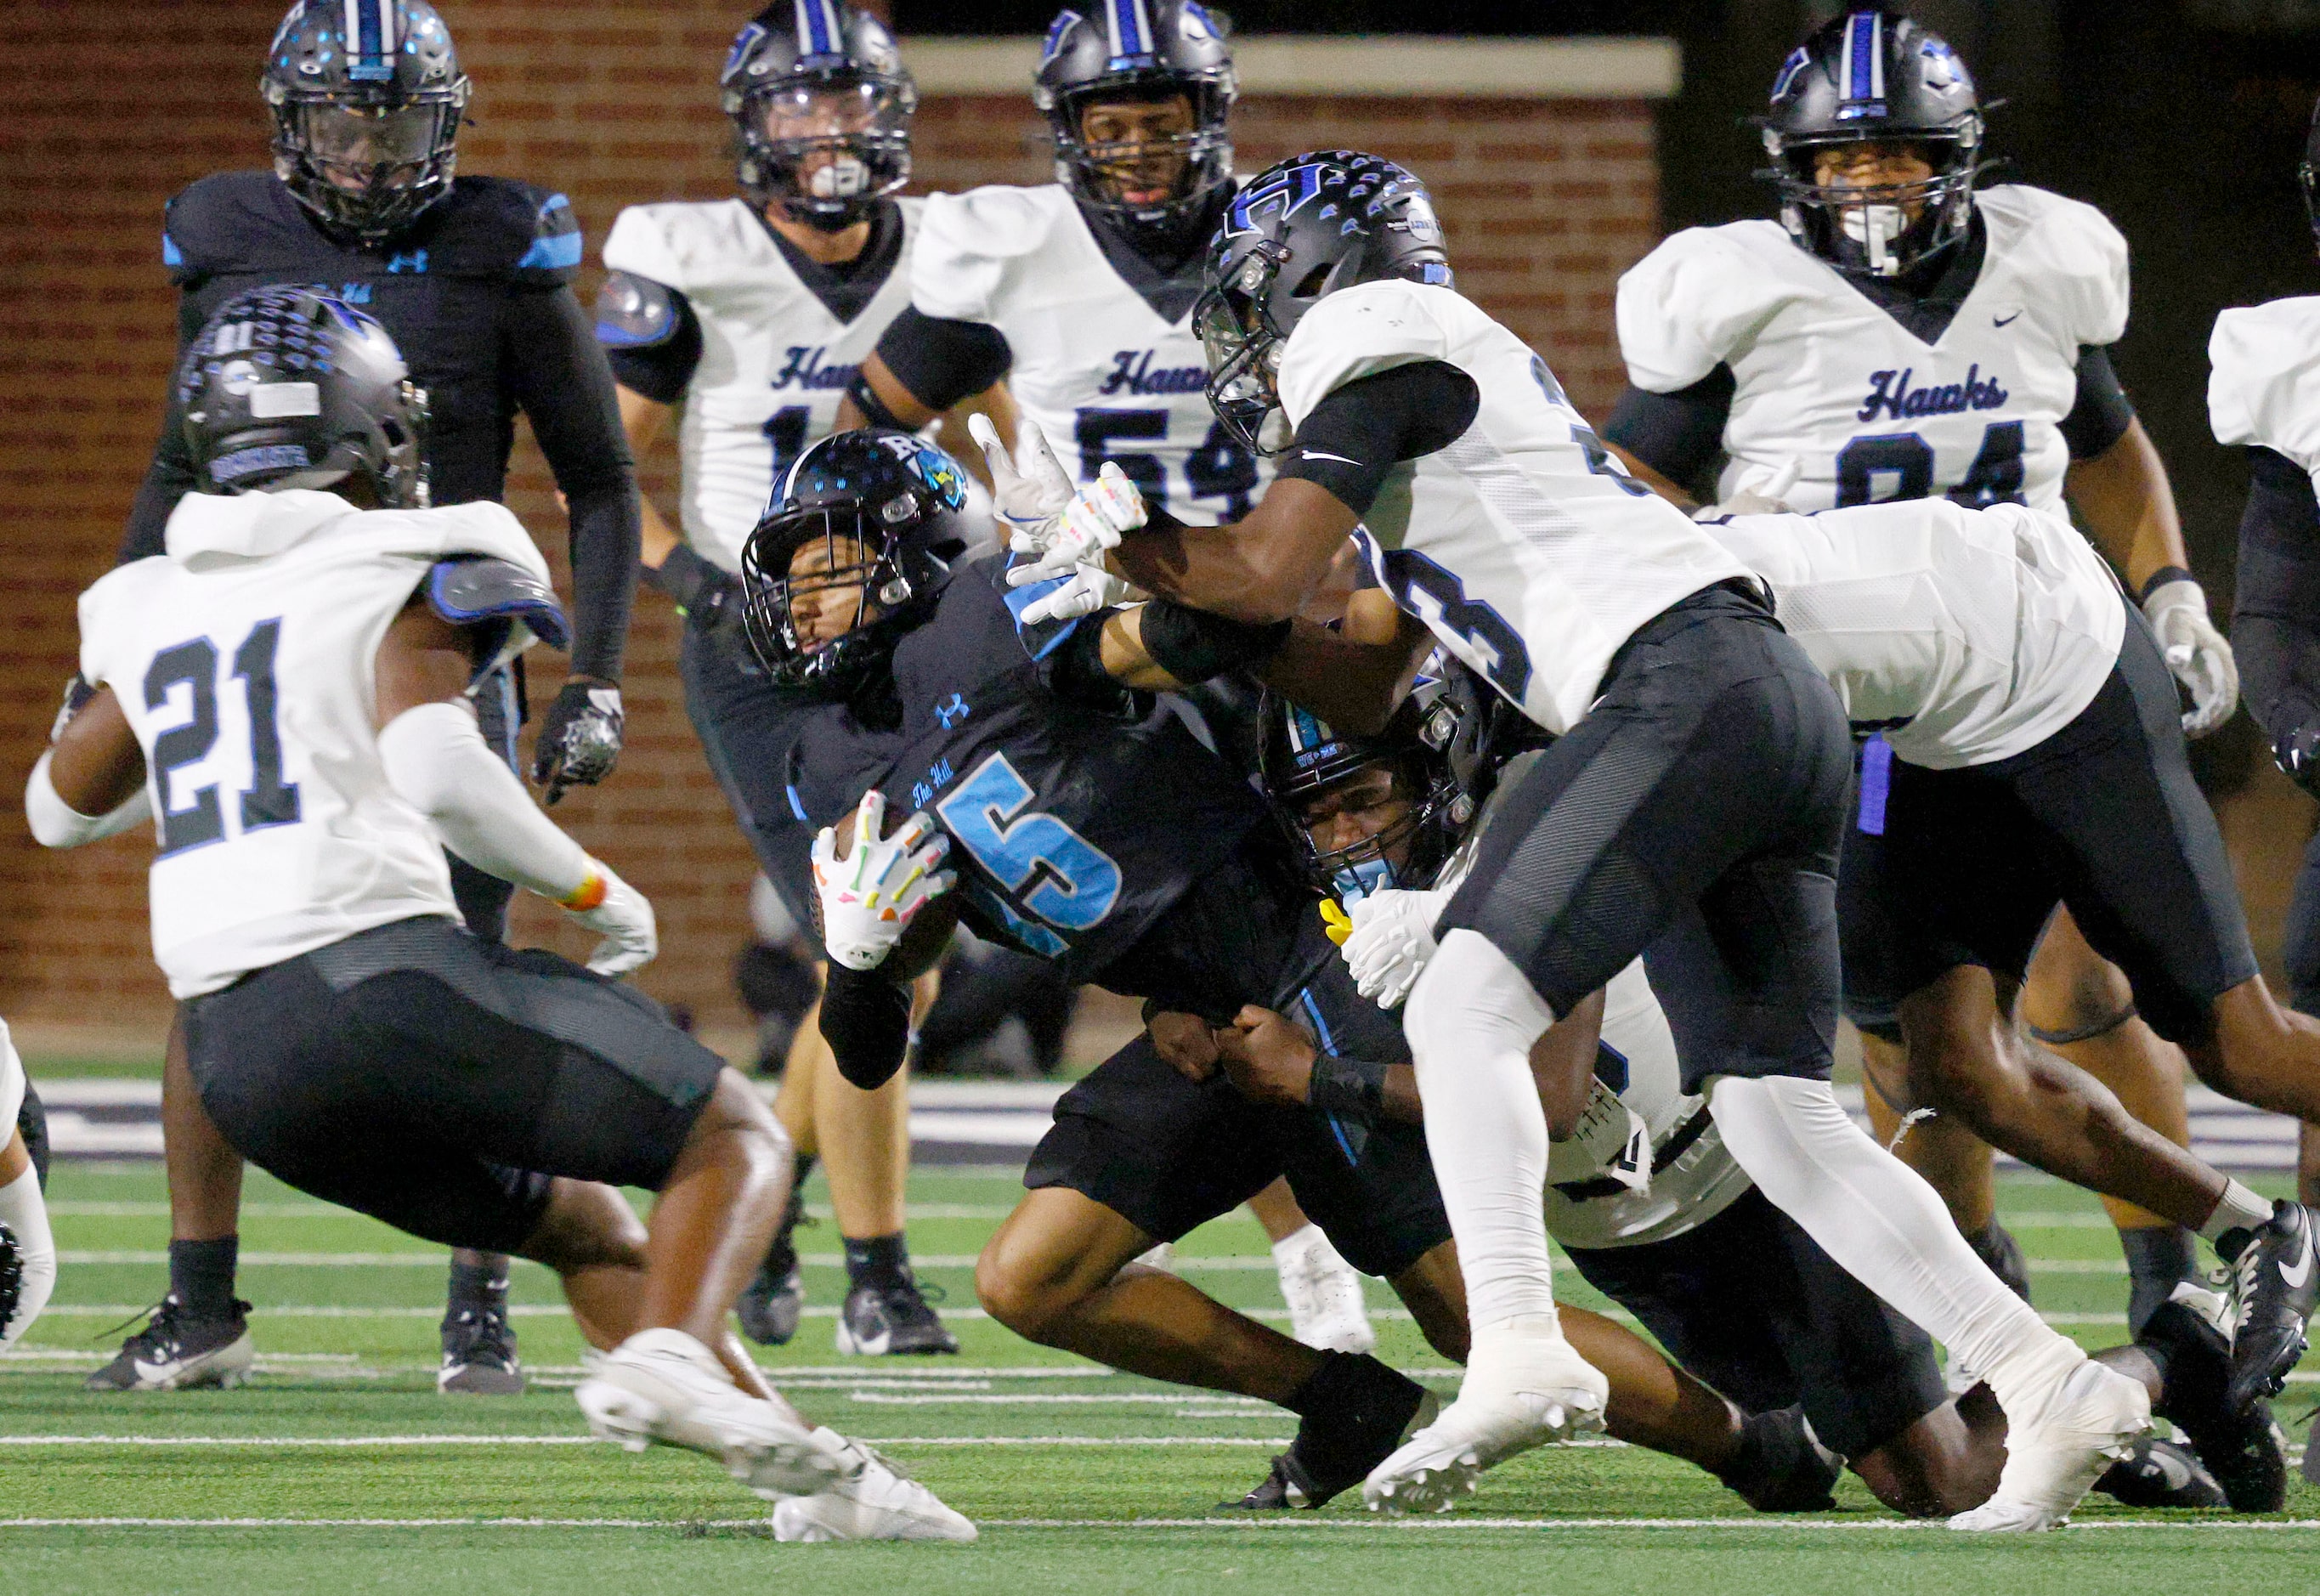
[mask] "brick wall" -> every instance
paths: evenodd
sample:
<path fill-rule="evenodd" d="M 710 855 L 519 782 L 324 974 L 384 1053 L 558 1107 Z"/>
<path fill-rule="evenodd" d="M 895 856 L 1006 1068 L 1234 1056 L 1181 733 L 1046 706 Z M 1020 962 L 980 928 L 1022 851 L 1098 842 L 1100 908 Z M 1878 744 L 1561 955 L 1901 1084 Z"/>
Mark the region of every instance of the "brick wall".
<path fill-rule="evenodd" d="M 168 194 L 207 170 L 263 163 L 267 127 L 253 77 L 277 13 L 269 2 L 197 0 L 135 7 L 51 0 L 7 7 L 0 21 L 5 59 L 39 63 L 0 90 L 0 783 L 11 810 L 74 660 L 73 595 L 104 570 L 150 449 L 175 337 L 172 297 L 157 261 L 160 206 Z M 1355 144 L 1409 163 L 1432 184 L 1464 287 L 1545 352 L 1580 404 L 1600 412 L 1619 381 L 1609 318 L 1614 279 L 1654 238 L 1657 194 L 1649 107 L 1638 101 L 1452 102 L 1296 96 L 1246 100 L 1236 127 L 1244 171 L 1303 148 Z M 730 191 L 713 80 L 739 11 L 696 3 L 472 0 L 446 6 L 478 92 L 462 151 L 467 170 L 520 176 L 570 194 L 594 250 L 621 204 Z M 727 972 L 745 933 L 748 860 L 695 748 L 679 703 L 666 604 L 641 594 L 628 670 L 629 751 L 611 784 L 568 798 L 557 814 L 655 900 L 665 951 L 642 984 L 721 1020 L 735 1016 Z M 45 853 L 12 821 L 0 829 L 0 1013 L 55 1020 L 138 1020 L 167 1002 L 147 956 L 141 885 L 147 843 L 131 837 L 68 856 Z M 919 177 L 929 189 L 1047 177 L 1042 127 L 1024 98 L 929 97 L 919 120 Z M 510 503 L 551 545 L 562 537 L 544 469 L 528 441 L 520 443 Z M 534 903 L 519 912 L 519 939 L 553 940 L 556 915 Z M 674 466 L 664 451 L 647 469 L 648 492 L 667 493 Z"/>

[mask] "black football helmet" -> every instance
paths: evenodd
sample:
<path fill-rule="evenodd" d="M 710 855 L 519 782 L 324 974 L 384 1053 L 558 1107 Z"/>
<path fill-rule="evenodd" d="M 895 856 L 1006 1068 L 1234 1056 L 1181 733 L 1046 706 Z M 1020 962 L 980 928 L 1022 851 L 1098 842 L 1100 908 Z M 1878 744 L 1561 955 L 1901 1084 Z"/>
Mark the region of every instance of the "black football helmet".
<path fill-rule="evenodd" d="M 302 205 L 331 228 L 371 243 L 402 231 L 449 190 L 456 168 L 456 138 L 471 91 L 447 27 L 428 0 L 297 0 L 276 32 L 261 77 L 261 91 L 275 117 L 275 171 Z"/>
<path fill-rule="evenodd" d="M 199 491 L 221 494 L 329 487 L 354 475 L 367 480 L 379 508 L 423 508 L 430 503 L 423 459 L 426 396 L 412 383 L 400 351 L 382 324 L 320 286 L 271 286 L 246 291 L 221 305 L 194 340 L 177 368 L 176 395 Z"/>
<path fill-rule="evenodd" d="M 817 688 L 831 698 L 844 698 L 876 673 L 899 637 L 923 621 L 949 572 L 948 563 L 967 547 L 960 514 L 966 503 L 966 475 L 949 455 L 910 432 L 872 428 L 833 434 L 804 451 L 776 490 L 776 502 L 749 537 L 742 551 L 743 625 L 749 644 L 771 678 L 786 685 Z M 816 639 L 823 608 L 832 598 L 852 607 L 837 633 Z M 822 556 L 818 569 L 794 570 L 800 553 L 817 544 Z"/>
<path fill-rule="evenodd" d="M 1088 11 L 1064 9 L 1049 25 L 1035 83 L 1033 101 L 1048 120 L 1055 146 L 1056 179 L 1083 204 L 1139 231 L 1173 236 L 1201 213 L 1216 191 L 1232 179 L 1232 150 L 1227 123 L 1237 90 L 1224 18 L 1192 0 L 1098 0 Z M 1090 143 L 1083 135 L 1083 116 L 1089 105 L 1102 102 L 1165 100 L 1182 95 L 1189 103 L 1193 126 L 1163 147 L 1182 167 L 1165 199 L 1131 203 L 1123 196 L 1118 173 L 1155 156 L 1154 145 L 1145 141 Z"/>
<path fill-rule="evenodd" d="M 1983 119 L 1971 78 L 1955 51 L 1935 33 L 1879 5 L 1858 5 L 1817 31 L 1787 59 L 1774 84 L 1762 137 L 1772 167 L 1761 174 L 1777 186 L 1784 225 L 1798 244 L 1849 275 L 1882 277 L 1900 276 L 1963 238 L 1971 220 L 1971 186 L 1982 168 Z M 1922 182 L 1873 188 L 1819 183 L 1817 157 L 1836 145 L 1907 144 L 1921 149 L 1934 173 Z"/>
<path fill-rule="evenodd" d="M 1221 424 L 1245 446 L 1260 454 L 1276 454 L 1288 440 L 1265 438 L 1266 422 L 1280 407 L 1274 380 L 1282 346 L 1304 313 L 1325 295 L 1361 283 L 1393 277 L 1447 286 L 1454 280 L 1429 195 L 1417 177 L 1383 158 L 1349 150 L 1326 150 L 1292 157 L 1262 172 L 1236 195 L 1209 250 L 1204 292 L 1192 313 L 1211 374 L 1206 394 Z"/>
<path fill-rule="evenodd" d="M 774 206 L 821 231 L 838 232 L 863 219 L 875 201 L 904 186 L 911 171 L 911 125 L 918 94 L 892 33 L 880 20 L 839 0 L 775 0 L 737 35 L 720 75 L 720 106 L 736 123 L 737 175 L 743 194 L 757 207 Z"/>

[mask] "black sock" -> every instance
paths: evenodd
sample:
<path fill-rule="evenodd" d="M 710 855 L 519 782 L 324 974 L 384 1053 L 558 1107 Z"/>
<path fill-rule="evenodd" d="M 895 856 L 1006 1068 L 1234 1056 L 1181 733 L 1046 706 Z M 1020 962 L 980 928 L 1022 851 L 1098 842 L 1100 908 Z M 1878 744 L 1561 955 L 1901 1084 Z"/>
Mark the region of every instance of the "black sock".
<path fill-rule="evenodd" d="M 485 1254 L 494 1259 L 490 1265 L 474 1265 L 454 1260 L 449 1270 L 448 1316 L 456 1319 L 462 1311 L 505 1313 L 510 1283 L 506 1258 Z"/>
<path fill-rule="evenodd" d="M 802 1218 L 804 1187 L 817 1161 L 815 1155 L 800 1153 L 795 1157 L 793 1177 L 786 1205 L 770 1246 L 764 1270 L 769 1276 L 781 1277 L 798 1265 L 793 1233 Z"/>
<path fill-rule="evenodd" d="M 844 1252 L 850 1286 L 854 1288 L 874 1287 L 888 1289 L 903 1284 L 910 1279 L 909 1255 L 904 1233 L 899 1231 L 891 1235 L 864 1238 L 844 1238 Z"/>
<path fill-rule="evenodd" d="M 2169 1299 L 2177 1284 L 2194 1276 L 2195 1255 L 2191 1233 L 2180 1227 L 2170 1225 L 2120 1230 L 2118 1238 L 2130 1272 L 2131 1286 L 2128 1323 L 2131 1338 L 2139 1337 L 2153 1311 Z"/>
<path fill-rule="evenodd" d="M 1423 1399 L 1424 1388 L 1370 1355 L 1328 1353 L 1321 1366 L 1291 1393 L 1281 1404 L 1301 1418 L 1294 1449 L 1300 1465 L 1316 1481 L 1332 1481 L 1349 1473 L 1357 1478 L 1391 1453 Z"/>
<path fill-rule="evenodd" d="M 199 1320 L 231 1318 L 235 1305 L 234 1289 L 238 1257 L 238 1235 L 202 1241 L 172 1240 L 169 1245 L 170 1292 L 190 1316 Z"/>

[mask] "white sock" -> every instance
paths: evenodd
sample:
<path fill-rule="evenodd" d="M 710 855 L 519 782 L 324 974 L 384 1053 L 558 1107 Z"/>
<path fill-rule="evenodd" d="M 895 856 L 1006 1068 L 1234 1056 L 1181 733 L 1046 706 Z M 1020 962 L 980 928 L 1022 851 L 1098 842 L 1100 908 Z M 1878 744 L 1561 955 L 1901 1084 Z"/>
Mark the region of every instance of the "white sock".
<path fill-rule="evenodd" d="M 2017 1422 L 2035 1419 L 2043 1401 L 2086 1356 L 2077 1346 L 2047 1326 L 1972 1253 L 1936 1192 L 1923 1178 L 1859 1130 L 1845 1115 L 1827 1083 L 1790 1077 L 1722 1078 L 1712 1088 L 1710 1110 L 1726 1147 L 1767 1197 L 1805 1229 L 1840 1265 L 1945 1346 L 1953 1361 L 1978 1370 Z"/>
<path fill-rule="evenodd" d="M 1457 1245 L 1473 1331 L 1525 1315 L 1555 1320 L 1551 1257 L 1544 1224 L 1543 1192 L 1548 1160 L 1547 1126 L 1529 1066 L 1529 1048 L 1555 1018 L 1518 968 L 1480 933 L 1460 928 L 1445 937 L 1409 999 L 1404 1020 L 1424 1105 L 1424 1125 L 1433 1164 Z"/>
<path fill-rule="evenodd" d="M 58 1260 L 45 1206 L 35 1172 L 28 1166 L 17 1179 L 0 1188 L 0 1224 L 5 1224 L 14 1235 L 23 1254 L 23 1276 L 17 1310 L 0 1328 L 0 1351 L 14 1344 L 40 1314 L 52 1293 L 57 1276 Z M 16 1141 L 13 1120 L 0 1138 L 0 1147 Z"/>
<path fill-rule="evenodd" d="M 1293 1262 L 1300 1260 L 1318 1243 L 1326 1244 L 1327 1238 L 1318 1225 L 1309 1221 L 1306 1225 L 1288 1236 L 1272 1243 L 1271 1250 L 1278 1268 L 1285 1267 Z"/>
<path fill-rule="evenodd" d="M 2199 1229 L 2199 1234 L 2211 1241 L 2218 1239 L 2225 1231 L 2234 1229 L 2254 1229 L 2270 1220 L 2273 1211 L 2271 1203 L 2235 1179 L 2229 1179 L 2214 1212 Z"/>

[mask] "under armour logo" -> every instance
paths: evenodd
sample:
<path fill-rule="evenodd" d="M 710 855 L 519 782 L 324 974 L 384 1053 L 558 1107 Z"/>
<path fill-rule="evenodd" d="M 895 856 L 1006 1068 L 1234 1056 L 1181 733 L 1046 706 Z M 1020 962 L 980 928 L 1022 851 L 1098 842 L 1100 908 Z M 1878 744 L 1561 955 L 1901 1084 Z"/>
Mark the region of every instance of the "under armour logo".
<path fill-rule="evenodd" d="M 933 712 L 946 730 L 970 717 L 971 708 L 961 694 L 954 693 L 948 702 L 936 704 Z"/>
<path fill-rule="evenodd" d="M 411 273 L 424 274 L 428 269 L 428 252 L 424 248 L 408 252 L 398 251 L 390 257 L 386 269 L 391 274 Z"/>

